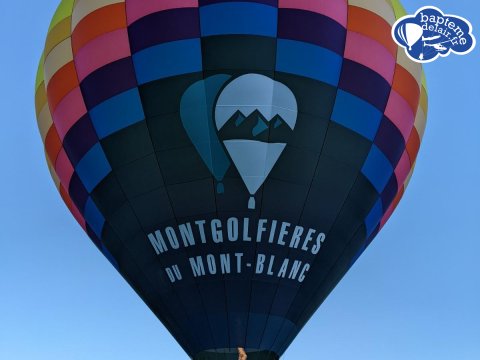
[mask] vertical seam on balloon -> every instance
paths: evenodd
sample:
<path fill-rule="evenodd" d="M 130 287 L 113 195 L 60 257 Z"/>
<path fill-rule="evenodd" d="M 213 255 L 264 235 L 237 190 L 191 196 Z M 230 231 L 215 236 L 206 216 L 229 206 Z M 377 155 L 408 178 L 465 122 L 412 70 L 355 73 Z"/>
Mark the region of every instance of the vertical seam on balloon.
<path fill-rule="evenodd" d="M 201 77 L 202 85 L 205 90 L 205 100 L 206 110 L 208 114 L 207 89 L 205 85 L 206 73 L 204 66 L 204 60 L 203 41 L 201 21 L 202 20 L 200 8 L 200 1 L 197 1 L 198 30 L 200 49 L 200 55 L 202 63 L 201 72 L 202 76 Z M 225 320 L 226 318 L 227 328 L 229 324 L 228 307 L 228 297 L 225 274 L 221 275 L 223 285 L 224 293 Z M 213 174 L 211 174 L 212 185 L 213 189 L 213 194 L 215 205 L 215 217 L 218 218 L 218 210 L 217 195 L 215 183 L 215 178 Z M 209 324 L 213 342 L 216 343 L 216 338 L 210 323 L 209 315 L 206 310 L 201 291 L 197 284 L 202 301 L 202 305 L 204 308 L 205 316 Z M 212 166 L 214 166 L 214 158 L 210 140 L 209 142 L 210 157 L 212 161 Z M 231 342 L 229 329 L 227 329 L 227 341 L 229 347 Z M 227 347 L 223 348 L 224 357 L 227 357 Z M 221 249 L 225 249 L 225 245 L 222 241 Z M 215 349 L 215 353 L 220 353 L 221 349 Z M 213 120 L 214 112 L 212 108 L 212 122 Z M 208 132 L 209 140 L 212 133 Z"/>
<path fill-rule="evenodd" d="M 148 135 L 154 152 L 153 152 L 157 165 L 164 187 L 171 209 L 176 224 L 179 225 L 172 201 L 170 196 L 160 164 L 157 154 L 155 150 L 154 143 L 151 135 L 146 116 L 144 111 L 145 121 L 145 125 L 148 131 Z M 124 3 L 125 8 L 126 28 L 130 51 L 131 52 L 131 42 L 130 38 L 127 12 L 127 0 L 125 0 Z M 181 297 L 177 292 L 173 284 L 170 284 L 172 291 L 180 301 L 183 306 L 186 317 L 190 318 L 187 311 L 185 310 L 189 308 L 185 306 L 183 301 Z M 136 76 L 136 70 L 135 66 L 133 62 L 133 54 L 131 53 L 130 58 L 132 59 L 132 63 L 133 69 Z M 200 342 L 195 332 L 192 336 L 197 342 L 198 345 Z M 160 256 L 157 257 L 159 263 L 163 265 L 164 264 Z M 140 92 L 139 93 L 140 100 L 142 104 L 142 110 L 144 109 L 143 102 Z M 185 248 L 183 252 L 189 256 L 189 249 Z M 194 279 L 198 293 L 201 294 L 195 279 Z M 136 78 L 136 88 L 139 88 L 138 80 Z M 144 232 L 143 226 L 139 223 Z M 133 213 L 137 216 L 132 208 Z M 127 198 L 127 202 L 130 203 L 130 202 Z M 202 300 L 203 307 L 204 305 Z M 188 341 L 188 338 L 185 339 Z M 187 342 L 184 343 L 187 345 Z"/>
<path fill-rule="evenodd" d="M 338 220 L 339 215 L 347 202 L 350 196 L 352 190 L 359 178 L 361 173 L 361 169 L 357 172 L 357 176 L 354 181 L 352 186 L 349 191 L 332 225 L 327 234 L 331 232 Z M 335 265 L 341 258 L 345 250 L 343 250 L 337 259 L 335 263 L 326 273 L 322 281 L 323 282 L 329 277 L 332 269 Z M 357 229 L 354 234 L 355 235 L 358 231 L 364 224 L 364 220 Z M 350 244 L 351 238 L 345 245 L 344 249 Z M 347 34 L 348 32 L 348 11 L 347 13 Z M 312 269 L 313 267 L 316 259 L 315 258 L 312 264 Z M 393 81 L 392 84 L 390 92 L 392 91 L 393 87 Z M 381 193 L 378 193 L 378 197 L 381 198 Z M 300 318 L 304 316 L 305 310 L 300 317 Z M 396 66 L 394 72 L 394 78 L 395 76 Z M 319 293 L 318 289 L 315 293 Z M 313 294 L 310 299 L 314 297 Z M 397 49 L 397 55 L 398 53 L 398 47 Z M 374 143 L 374 139 L 372 145 L 372 147 Z M 322 304 L 320 302 L 319 306 Z M 378 128 L 377 131 L 378 134 Z M 396 63 L 397 65 L 397 60 Z M 386 104 L 385 107 L 386 109 Z"/>
<path fill-rule="evenodd" d="M 279 27 L 279 23 L 280 7 L 279 0 L 277 0 L 277 18 L 275 40 L 275 44 L 273 69 L 273 77 L 274 83 L 276 80 L 276 76 L 277 72 L 276 69 L 277 61 L 278 45 Z M 262 351 L 261 346 L 266 332 L 267 326 L 271 316 L 271 310 L 273 307 L 280 283 L 280 278 L 276 284 L 276 288 L 273 296 L 272 297 L 269 309 L 266 315 L 267 316 L 263 330 L 259 339 L 258 348 Z M 264 200 L 265 184 L 263 184 L 261 188 L 261 197 L 260 202 L 259 221 L 262 217 L 263 201 Z M 259 242 L 255 241 L 255 249 L 253 261 L 258 258 L 258 246 Z M 252 294 L 253 286 L 251 286 L 250 303 L 249 307 L 251 306 L 252 300 Z M 274 99 L 275 84 L 272 90 L 272 104 Z M 252 280 L 256 273 L 255 269 L 252 269 Z M 270 135 L 271 129 L 269 126 L 268 133 L 268 140 L 270 140 Z M 273 342 L 268 350 L 270 353 L 273 348 Z M 249 313 L 250 315 L 250 308 Z"/>
<path fill-rule="evenodd" d="M 312 178 L 308 186 L 308 190 L 300 214 L 298 223 L 300 223 L 302 219 L 305 209 L 305 205 L 310 193 L 313 186 L 314 179 L 318 169 L 330 126 L 332 121 L 331 118 L 332 117 L 339 89 L 339 84 L 337 84 L 336 89 L 336 93 L 334 102 L 332 106 L 332 110 L 328 124 L 318 156 L 317 163 L 314 170 Z M 342 67 L 340 70 L 339 81 L 342 75 L 344 62 L 345 51 L 347 43 L 348 27 L 349 4 L 348 0 L 345 0 L 346 4 L 347 20 L 345 28 L 345 42 L 342 59 Z M 290 304 L 286 313 L 279 331 L 273 343 L 275 345 L 276 344 L 281 331 L 286 323 L 287 316 L 291 309 L 303 284 L 300 284 L 297 293 L 290 303 Z M 348 193 L 349 195 L 358 177 L 360 170 L 359 170 L 356 178 L 353 183 L 351 188 Z M 312 267 L 315 262 L 315 258 L 314 257 L 311 268 Z M 288 250 L 288 256 L 290 255 L 291 249 Z M 285 337 L 287 342 L 289 337 Z M 295 327 L 298 325 L 294 323 Z M 348 198 L 348 194 L 346 198 Z M 342 209 L 344 205 L 343 203 Z M 334 224 L 336 220 L 334 220 Z"/>
<path fill-rule="evenodd" d="M 139 226 L 143 229 L 138 218 L 135 213 L 131 204 L 122 187 L 122 192 L 124 195 L 126 200 L 124 204 L 129 206 L 133 213 Z M 78 78 L 78 74 L 76 68 L 75 56 L 73 56 L 73 60 L 75 71 L 77 78 L 78 86 L 82 95 L 82 101 L 84 97 L 82 89 L 81 90 L 80 82 Z M 144 276 L 145 280 L 149 283 L 151 283 L 150 279 L 146 275 L 141 267 L 134 260 L 135 265 L 139 268 Z M 111 166 L 111 172 L 118 183 L 118 178 L 112 167 Z M 105 223 L 109 225 L 116 234 L 116 232 L 110 222 L 105 219 Z M 76 5 L 77 0 L 74 0 L 72 11 L 72 15 Z M 95 134 L 97 138 L 97 143 L 103 148 L 101 144 L 97 134 Z M 73 24 L 71 24 L 70 39 L 73 32 Z M 126 3 L 124 0 L 125 10 L 125 18 L 126 16 Z M 73 54 L 73 48 L 71 40 L 70 45 L 72 49 L 72 56 Z M 125 29 L 127 32 L 128 37 L 128 23 Z M 128 247 L 124 246 L 124 249 L 129 249 Z M 117 233 L 117 238 L 122 239 L 118 235 Z M 133 258 L 129 250 L 129 255 Z M 164 320 L 166 324 L 170 322 Z M 87 114 L 90 112 L 87 108 Z M 103 243 L 103 239 L 99 239 Z M 105 226 L 103 226 L 102 233 Z M 121 240 L 124 245 L 126 244 Z M 176 296 L 181 298 L 178 295 Z M 154 286 L 151 288 L 155 288 Z M 137 87 L 138 90 L 138 84 Z M 131 59 L 131 54 L 130 57 Z M 133 62 L 132 65 L 133 67 Z"/>

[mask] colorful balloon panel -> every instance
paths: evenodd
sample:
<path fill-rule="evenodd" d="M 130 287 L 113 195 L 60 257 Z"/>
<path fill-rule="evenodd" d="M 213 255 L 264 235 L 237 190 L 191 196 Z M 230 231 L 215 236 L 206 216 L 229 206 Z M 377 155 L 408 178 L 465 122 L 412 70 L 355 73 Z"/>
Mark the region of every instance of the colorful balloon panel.
<path fill-rule="evenodd" d="M 35 100 L 39 127 L 53 179 L 68 208 L 98 248 L 130 284 L 193 359 L 236 359 L 237 347 L 245 347 L 250 359 L 277 359 L 386 222 L 398 204 L 411 176 L 426 123 L 427 93 L 421 66 L 408 59 L 390 36 L 392 24 L 405 13 L 397 0 L 343 0 L 327 1 L 259 0 L 255 1 L 187 0 L 62 0 L 50 26 L 38 73 Z"/>

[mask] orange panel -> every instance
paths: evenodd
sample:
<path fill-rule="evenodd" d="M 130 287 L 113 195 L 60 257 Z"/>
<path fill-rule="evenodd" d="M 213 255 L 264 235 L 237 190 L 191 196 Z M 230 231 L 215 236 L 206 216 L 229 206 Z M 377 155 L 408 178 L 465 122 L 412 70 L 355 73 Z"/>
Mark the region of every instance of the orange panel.
<path fill-rule="evenodd" d="M 380 43 L 395 57 L 398 49 L 391 35 L 391 26 L 383 18 L 372 12 L 362 8 L 354 6 L 348 6 L 348 24 L 347 26 L 348 30 L 360 33 L 375 40 Z"/>
<path fill-rule="evenodd" d="M 78 80 L 76 71 L 75 66 L 73 61 L 72 61 L 62 67 L 58 72 L 54 74 L 48 85 L 47 89 L 48 99 L 50 107 L 51 112 L 53 113 L 56 107 L 61 101 L 65 96 L 78 86 Z"/>
<path fill-rule="evenodd" d="M 90 41 L 103 34 L 126 27 L 127 26 L 126 22 L 125 5 L 124 3 L 118 3 L 112 5 L 103 7 L 91 13 L 79 22 L 72 35 L 72 46 L 74 55 L 82 47 Z"/>
<path fill-rule="evenodd" d="M 393 89 L 399 93 L 407 102 L 410 106 L 414 114 L 416 115 L 419 103 L 420 95 L 420 88 L 418 83 L 412 75 L 404 68 L 398 64 L 397 64 L 395 69 L 395 73 L 393 83 Z"/>
<path fill-rule="evenodd" d="M 416 158 L 418 154 L 420 146 L 420 138 L 416 128 L 413 128 L 408 141 L 406 145 L 407 152 L 409 156 L 411 164 L 415 163 Z"/>
<path fill-rule="evenodd" d="M 60 194 L 63 200 L 69 209 L 71 209 L 73 204 L 73 202 L 69 195 L 67 190 L 65 189 L 63 185 L 61 185 L 59 190 L 60 192 Z"/>
<path fill-rule="evenodd" d="M 52 126 L 49 130 L 45 139 L 45 149 L 51 163 L 54 164 L 56 161 L 58 155 L 62 147 L 62 144 L 59 136 L 54 126 Z"/>

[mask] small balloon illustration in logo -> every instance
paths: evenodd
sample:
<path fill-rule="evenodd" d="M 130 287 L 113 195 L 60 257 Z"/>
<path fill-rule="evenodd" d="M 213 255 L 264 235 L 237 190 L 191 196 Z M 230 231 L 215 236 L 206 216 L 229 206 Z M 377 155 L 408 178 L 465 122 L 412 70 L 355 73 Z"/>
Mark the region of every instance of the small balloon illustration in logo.
<path fill-rule="evenodd" d="M 465 55 L 471 52 L 474 48 L 476 44 L 476 40 L 472 33 L 472 24 L 467 20 L 458 16 L 443 13 L 439 8 L 428 6 L 418 10 L 415 15 L 410 15 L 400 18 L 394 25 L 392 29 L 392 37 L 398 45 L 404 48 L 409 58 L 416 62 L 423 63 L 431 62 L 441 57 L 445 57 L 453 53 L 459 55 Z"/>
<path fill-rule="evenodd" d="M 219 74 L 197 82 L 190 86 L 185 92 L 181 100 L 180 107 L 180 113 L 183 126 L 190 140 L 196 149 L 203 161 L 217 181 L 217 193 L 223 193 L 224 189 L 222 181 L 226 173 L 231 165 L 230 160 L 218 138 L 213 121 L 213 110 L 216 97 L 222 86 L 229 80 L 231 76 Z"/>

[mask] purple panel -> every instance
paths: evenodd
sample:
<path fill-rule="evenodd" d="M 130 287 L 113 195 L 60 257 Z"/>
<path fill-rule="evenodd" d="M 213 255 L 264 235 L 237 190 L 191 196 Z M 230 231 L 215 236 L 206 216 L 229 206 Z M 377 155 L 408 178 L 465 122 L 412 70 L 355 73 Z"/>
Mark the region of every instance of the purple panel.
<path fill-rule="evenodd" d="M 388 208 L 394 199 L 398 191 L 398 186 L 395 174 L 393 174 L 381 195 L 383 209 L 388 209 Z"/>
<path fill-rule="evenodd" d="M 128 29 L 132 54 L 149 47 L 163 43 L 178 40 L 196 38 L 200 38 L 199 12 L 197 8 L 181 8 L 154 13 L 143 18 L 130 25 Z"/>
<path fill-rule="evenodd" d="M 85 205 L 88 198 L 88 193 L 80 179 L 77 173 L 75 172 L 72 177 L 69 187 L 69 194 L 72 200 L 82 214 L 83 215 L 85 209 Z"/>
<path fill-rule="evenodd" d="M 391 87 L 385 79 L 376 72 L 365 66 L 350 60 L 344 59 L 342 71 L 339 84 L 339 88 L 340 88 L 367 101 L 383 113 L 385 110 L 389 97 L 391 91 Z"/>
<path fill-rule="evenodd" d="M 346 29 L 332 19 L 321 14 L 301 10 L 291 9 L 279 9 L 278 28 L 278 37 L 280 38 L 301 41 L 314 44 L 330 50 L 338 54 L 343 56 L 346 39 Z"/>
<path fill-rule="evenodd" d="M 205 6 L 213 4 L 221 3 L 236 2 L 251 2 L 263 4 L 268 5 L 275 7 L 279 6 L 278 5 L 278 0 L 199 0 L 199 6 Z"/>
<path fill-rule="evenodd" d="M 132 60 L 129 56 L 102 67 L 97 70 L 84 79 L 80 85 L 85 103 L 89 110 L 111 97 L 137 86 L 136 78 Z"/>
<path fill-rule="evenodd" d="M 384 116 L 381 123 L 374 142 L 377 146 L 386 156 L 389 160 L 393 167 L 395 168 L 399 161 L 405 149 L 405 141 L 401 133 L 398 129 L 388 118 Z"/>
<path fill-rule="evenodd" d="M 90 118 L 88 114 L 85 114 L 80 120 L 73 125 L 66 135 L 63 142 L 63 146 L 73 166 L 76 166 L 86 153 L 91 149 L 94 144 L 98 142 L 98 138 Z"/>

